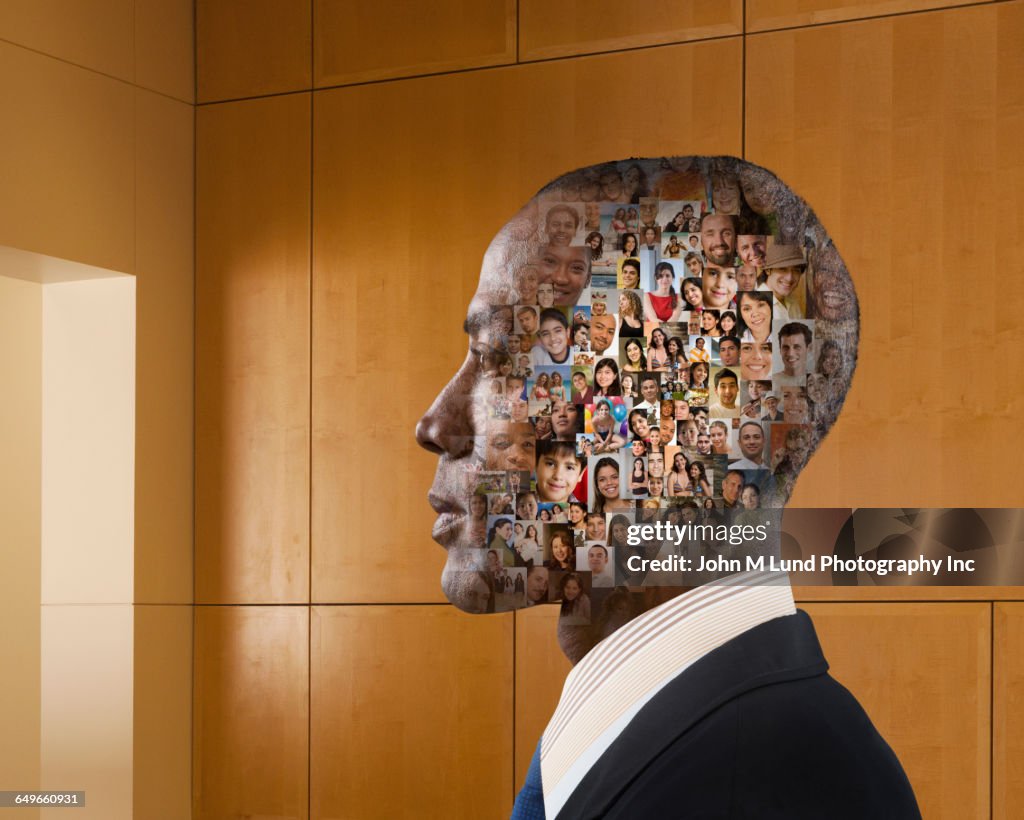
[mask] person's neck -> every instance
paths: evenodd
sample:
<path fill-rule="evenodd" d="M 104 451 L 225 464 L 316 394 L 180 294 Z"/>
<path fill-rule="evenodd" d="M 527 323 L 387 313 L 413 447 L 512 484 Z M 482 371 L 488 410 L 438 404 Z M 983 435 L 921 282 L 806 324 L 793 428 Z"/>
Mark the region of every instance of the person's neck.
<path fill-rule="evenodd" d="M 628 596 L 628 611 L 595 607 L 590 625 L 571 625 L 559 620 L 557 631 L 560 648 L 574 666 L 600 642 L 637 617 L 680 595 L 700 587 L 696 586 L 658 586 L 642 584 L 628 587 L 618 586 L 610 595 L 622 592 Z M 767 514 L 773 523 L 768 527 L 768 537 L 765 541 L 748 543 L 736 548 L 725 547 L 731 557 L 754 554 L 776 556 L 781 556 L 781 508 L 762 508 L 758 510 Z M 644 547 L 614 546 L 616 550 L 628 550 L 647 559 L 655 558 L 663 547 L 660 543 Z M 695 543 L 684 544 L 680 549 L 716 557 L 720 555 L 705 542 L 699 545 Z M 727 578 L 728 574 L 709 581 L 710 583 Z M 741 509 L 735 500 L 732 507 Z"/>

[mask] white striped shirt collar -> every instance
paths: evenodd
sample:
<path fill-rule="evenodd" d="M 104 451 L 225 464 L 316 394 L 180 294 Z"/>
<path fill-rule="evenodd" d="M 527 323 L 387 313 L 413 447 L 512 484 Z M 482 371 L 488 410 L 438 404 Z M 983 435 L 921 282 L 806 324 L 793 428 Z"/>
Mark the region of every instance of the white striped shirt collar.
<path fill-rule="evenodd" d="M 704 655 L 748 630 L 777 617 L 795 614 L 795 606 L 786 573 L 756 571 L 738 574 L 680 595 L 637 617 L 598 644 L 568 673 L 558 705 L 543 735 L 541 745 L 541 768 L 546 817 L 554 819 L 584 776 L 634 716 L 664 686 Z"/>

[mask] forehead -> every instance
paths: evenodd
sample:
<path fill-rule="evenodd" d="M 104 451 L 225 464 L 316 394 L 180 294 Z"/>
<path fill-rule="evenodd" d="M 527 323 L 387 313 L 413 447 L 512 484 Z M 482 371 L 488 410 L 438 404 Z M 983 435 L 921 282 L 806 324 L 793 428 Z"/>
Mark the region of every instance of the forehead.
<path fill-rule="evenodd" d="M 729 216 L 722 214 L 714 214 L 705 216 L 701 226 L 702 230 L 709 229 L 731 228 L 733 224 L 732 220 Z"/>

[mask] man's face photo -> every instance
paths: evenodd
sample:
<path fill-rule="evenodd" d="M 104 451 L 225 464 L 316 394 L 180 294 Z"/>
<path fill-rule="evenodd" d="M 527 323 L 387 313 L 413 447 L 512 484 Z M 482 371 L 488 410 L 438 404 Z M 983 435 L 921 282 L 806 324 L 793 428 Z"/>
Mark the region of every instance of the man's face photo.
<path fill-rule="evenodd" d="M 546 319 L 541 321 L 538 336 L 539 342 L 554 361 L 561 361 L 565 359 L 569 342 L 568 331 L 563 323 L 555 319 Z"/>
<path fill-rule="evenodd" d="M 765 259 L 766 247 L 766 237 L 762 235 L 739 235 L 737 243 L 737 252 L 744 266 L 763 267 Z"/>
<path fill-rule="evenodd" d="M 743 483 L 742 475 L 737 472 L 730 471 L 723 480 L 722 485 L 722 496 L 725 502 L 731 505 L 737 502 Z"/>
<path fill-rule="evenodd" d="M 808 348 L 804 336 L 799 333 L 789 335 L 780 335 L 780 349 L 785 375 L 793 377 L 805 376 L 806 371 L 806 363 Z"/>
<path fill-rule="evenodd" d="M 616 329 L 616 320 L 613 314 L 605 314 L 592 316 L 591 327 L 591 346 L 596 353 L 604 353 L 611 345 L 615 335 Z"/>
<path fill-rule="evenodd" d="M 720 405 L 730 409 L 734 408 L 739 389 L 737 380 L 732 377 L 725 377 L 720 379 L 718 384 L 715 389 Z"/>
<path fill-rule="evenodd" d="M 606 534 L 606 523 L 603 515 L 597 513 L 587 514 L 586 523 L 586 539 L 589 541 L 601 541 L 605 540 Z"/>
<path fill-rule="evenodd" d="M 648 472 L 651 477 L 662 477 L 664 472 L 664 458 L 662 453 L 658 452 L 652 452 L 648 457 Z"/>
<path fill-rule="evenodd" d="M 762 427 L 756 423 L 746 423 L 741 426 L 739 433 L 739 445 L 743 457 L 752 461 L 759 462 L 763 456 L 765 439 Z"/>
<path fill-rule="evenodd" d="M 744 265 L 737 269 L 737 290 L 741 292 L 756 290 L 758 273 L 757 268 L 751 265 Z"/>
<path fill-rule="evenodd" d="M 789 267 L 773 268 L 767 272 L 766 286 L 780 298 L 784 298 L 794 291 L 799 283 L 803 273 L 803 268 L 793 266 Z"/>
<path fill-rule="evenodd" d="M 641 394 L 644 400 L 649 403 L 653 403 L 659 400 L 659 383 L 657 378 L 648 376 L 643 379 L 641 383 Z"/>
<path fill-rule="evenodd" d="M 537 332 L 538 312 L 534 309 L 524 309 L 519 312 L 518 319 L 523 333 L 531 335 Z"/>
<path fill-rule="evenodd" d="M 607 565 L 608 560 L 607 551 L 605 547 L 596 545 L 589 548 L 587 557 L 588 567 L 592 573 L 598 574 L 603 572 Z"/>
<path fill-rule="evenodd" d="M 535 440 L 534 429 L 528 424 L 519 424 L 495 419 L 487 425 L 487 445 L 485 463 L 487 469 L 492 470 L 520 471 L 533 470 L 535 465 Z"/>
<path fill-rule="evenodd" d="M 527 594 L 531 602 L 535 604 L 544 602 L 547 598 L 548 594 L 549 578 L 548 568 L 535 566 L 530 568 L 528 572 L 527 583 Z"/>
<path fill-rule="evenodd" d="M 734 339 L 724 339 L 719 344 L 720 361 L 723 366 L 735 367 L 739 365 L 739 346 Z"/>
<path fill-rule="evenodd" d="M 707 262 L 719 266 L 732 266 L 736 253 L 736 242 L 735 223 L 730 215 L 711 214 L 704 217 L 701 226 L 701 243 Z"/>
<path fill-rule="evenodd" d="M 552 245 L 568 246 L 576 234 L 578 220 L 576 212 L 568 207 L 555 207 L 549 211 L 546 220 L 546 231 L 548 239 Z"/>

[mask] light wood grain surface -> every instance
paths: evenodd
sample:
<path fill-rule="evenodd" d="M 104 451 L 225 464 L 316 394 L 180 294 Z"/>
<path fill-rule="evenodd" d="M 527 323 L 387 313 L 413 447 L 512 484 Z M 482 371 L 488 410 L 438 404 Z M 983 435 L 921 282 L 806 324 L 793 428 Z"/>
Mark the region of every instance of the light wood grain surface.
<path fill-rule="evenodd" d="M 625 8 L 612 0 L 585 1 L 571 0 L 554 4 L 536 0 L 523 0 L 519 5 L 519 57 L 523 61 L 635 48 L 668 43 L 689 41 L 742 34 L 742 0 L 692 0 L 683 4 L 666 0 L 652 0 Z M 675 105 L 679 102 L 678 91 L 687 81 L 687 75 L 681 71 L 674 74 L 647 78 L 666 92 L 664 104 Z"/>
<path fill-rule="evenodd" d="M 196 606 L 195 611 L 194 643 L 195 647 L 193 727 L 193 817 L 197 820 L 221 820 L 226 817 L 272 817 L 278 820 L 306 818 L 308 810 L 309 607 Z"/>
<path fill-rule="evenodd" d="M 1024 773 L 1020 764 L 1024 757 L 1024 656 L 1021 651 L 1024 646 L 1024 603 L 999 603 L 994 605 L 993 762 L 993 786 L 992 817 L 996 820 L 1010 820 L 1024 814 Z"/>
<path fill-rule="evenodd" d="M 428 4 L 410 3 L 395 5 L 362 3 L 357 0 L 315 0 L 314 56 L 315 64 L 315 85 L 319 88 L 336 85 L 514 63 L 516 59 L 516 0 L 479 0 L 475 2 L 460 0 L 437 0 Z"/>
<path fill-rule="evenodd" d="M 311 818 L 412 818 L 426 816 L 493 817 L 506 816 L 511 809 L 512 771 L 512 614 L 473 618 L 447 606 L 355 607 L 313 607 L 311 654 Z"/>
<path fill-rule="evenodd" d="M 309 95 L 294 95 L 200 108 L 197 124 L 198 158 L 196 316 L 196 601 L 206 603 L 275 603 L 308 601 L 309 397 Z"/>
<path fill-rule="evenodd" d="M 272 0 L 198 0 L 195 4 L 197 99 L 200 103 L 220 100 L 244 98 L 311 88 L 311 4 L 280 2 Z"/>

